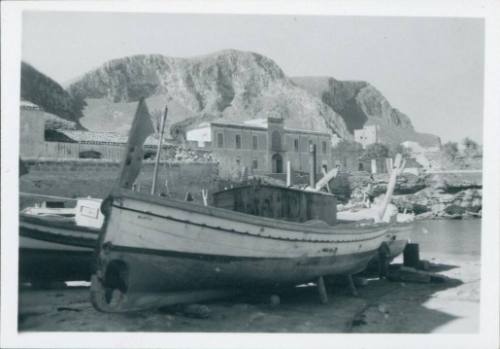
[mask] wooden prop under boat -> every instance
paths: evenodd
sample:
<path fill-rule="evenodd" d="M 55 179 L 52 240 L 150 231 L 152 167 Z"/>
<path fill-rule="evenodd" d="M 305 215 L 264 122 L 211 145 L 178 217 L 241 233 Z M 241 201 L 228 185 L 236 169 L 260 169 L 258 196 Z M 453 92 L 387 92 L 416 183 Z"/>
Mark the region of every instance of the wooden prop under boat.
<path fill-rule="evenodd" d="M 21 281 L 40 285 L 54 281 L 90 280 L 94 250 L 97 244 L 100 228 L 103 222 L 99 199 L 83 198 L 76 201 L 76 206 L 72 208 L 59 208 L 53 209 L 49 207 L 30 207 L 20 212 L 19 229 L 19 269 Z"/>
<path fill-rule="evenodd" d="M 228 190 L 214 195 L 215 207 L 134 192 L 130 188 L 136 175 L 141 156 L 137 140 L 143 138 L 149 126 L 138 125 L 140 118 L 149 113 L 141 100 L 132 128 L 121 176 L 117 185 L 101 207 L 106 218 L 97 249 L 96 271 L 92 277 L 91 302 L 99 311 L 118 312 L 134 311 L 171 304 L 224 296 L 240 289 L 263 286 L 292 285 L 311 281 L 321 276 L 353 274 L 362 271 L 387 241 L 396 240 L 399 233 L 408 234 L 410 225 L 384 222 L 366 225 L 362 223 L 335 224 L 335 197 L 330 194 L 273 186 L 252 186 Z M 134 136 L 134 132 L 142 132 L 141 137 Z M 147 117 L 141 122 L 150 122 Z M 295 199 L 296 205 L 289 204 Z"/>

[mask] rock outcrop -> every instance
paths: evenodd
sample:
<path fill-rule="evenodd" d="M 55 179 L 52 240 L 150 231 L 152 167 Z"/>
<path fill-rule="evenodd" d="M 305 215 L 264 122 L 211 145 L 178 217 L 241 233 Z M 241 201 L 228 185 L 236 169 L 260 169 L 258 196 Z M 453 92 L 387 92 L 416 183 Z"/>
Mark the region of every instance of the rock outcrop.
<path fill-rule="evenodd" d="M 404 173 L 398 176 L 392 202 L 400 212 L 414 213 L 421 218 L 450 217 L 455 218 L 466 216 L 475 216 L 480 215 L 482 204 L 481 176 L 469 177 L 459 174 L 439 174 L 418 176 L 411 174 Z M 388 179 L 388 175 L 379 175 L 371 176 L 366 172 L 356 172 L 348 176 L 348 184 L 342 187 L 344 192 L 349 191 L 349 200 L 344 207 L 351 208 L 362 207 L 367 196 L 378 197 L 386 192 Z"/>
<path fill-rule="evenodd" d="M 392 107 L 388 100 L 372 85 L 363 81 L 340 81 L 330 77 L 295 77 L 291 79 L 298 85 L 319 98 L 334 111 L 341 115 L 351 133 L 356 129 L 360 129 L 367 125 L 380 125 L 380 137 L 383 143 L 399 144 L 405 141 L 415 141 L 424 146 L 434 146 L 440 143 L 439 137 L 416 132 L 409 117 L 397 109 Z"/>
<path fill-rule="evenodd" d="M 81 122 L 86 128 L 125 133 L 129 127 L 138 97 L 147 97 L 150 110 L 159 114 L 167 102 L 169 107 L 168 127 L 186 128 L 193 124 L 222 118 L 227 120 L 240 121 L 271 116 L 282 117 L 288 127 L 327 131 L 347 139 L 352 139 L 354 130 L 371 124 L 380 125 L 380 135 L 383 142 L 397 144 L 409 140 L 416 141 L 425 146 L 434 145 L 440 141 L 437 137 L 416 132 L 408 116 L 393 108 L 387 100 L 375 87 L 364 81 L 340 81 L 327 77 L 288 78 L 279 66 L 269 58 L 256 53 L 231 50 L 225 50 L 208 55 L 190 58 L 177 58 L 158 55 L 139 55 L 113 60 L 84 75 L 68 87 L 71 94 L 85 99 L 87 105 Z"/>
<path fill-rule="evenodd" d="M 192 58 L 175 58 L 158 55 L 139 55 L 110 61 L 99 68 L 86 74 L 68 87 L 72 94 L 84 97 L 88 103 L 82 123 L 90 129 L 97 128 L 108 131 L 121 131 L 128 129 L 133 109 L 138 98 L 143 96 L 147 97 L 150 110 L 161 110 L 167 102 L 169 106 L 168 127 L 189 118 L 195 122 L 208 121 L 220 118 L 239 121 L 268 116 L 283 117 L 288 127 L 316 130 L 327 130 L 344 138 L 352 138 L 342 117 L 317 98 L 289 80 L 279 66 L 270 59 L 256 53 L 227 50 L 204 56 Z"/>

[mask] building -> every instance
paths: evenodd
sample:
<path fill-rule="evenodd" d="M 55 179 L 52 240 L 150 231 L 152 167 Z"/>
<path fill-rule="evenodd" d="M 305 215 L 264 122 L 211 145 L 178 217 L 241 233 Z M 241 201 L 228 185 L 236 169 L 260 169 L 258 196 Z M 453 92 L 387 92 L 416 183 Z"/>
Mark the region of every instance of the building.
<path fill-rule="evenodd" d="M 79 130 L 56 129 L 46 128 L 47 121 L 56 120 L 60 119 L 56 116 L 45 112 L 42 108 L 28 101 L 21 101 L 20 106 L 20 157 L 23 159 L 70 159 L 89 158 L 120 161 L 123 159 L 123 152 L 129 136 L 111 132 L 99 132 Z M 158 141 L 154 134 L 146 139 L 144 147 L 145 159 L 154 158 L 157 150 L 157 145 Z M 167 149 L 173 143 L 168 141 L 163 141 L 163 149 Z M 166 152 L 162 152 L 162 159 L 170 155 Z"/>
<path fill-rule="evenodd" d="M 45 120 L 44 112 L 42 108 L 30 102 L 22 100 L 20 103 L 20 155 L 22 158 L 27 157 L 35 157 L 39 156 L 44 144 Z"/>
<path fill-rule="evenodd" d="M 363 148 L 371 144 L 378 143 L 379 141 L 379 126 L 377 125 L 368 125 L 370 126 L 365 126 L 361 129 L 358 129 L 354 130 L 354 137 L 355 141 L 361 144 L 362 144 Z"/>
<path fill-rule="evenodd" d="M 186 140 L 193 142 L 197 142 L 198 146 L 212 150 L 213 157 L 219 162 L 221 176 L 228 176 L 245 168 L 254 174 L 278 174 L 286 172 L 286 164 L 289 160 L 292 170 L 304 173 L 310 172 L 310 144 L 316 145 L 316 172 L 320 172 L 322 167 L 328 169 L 332 167 L 331 152 L 331 136 L 327 133 L 315 131 L 293 129 L 284 127 L 284 120 L 280 118 L 268 118 L 251 120 L 243 123 L 231 122 L 219 122 L 203 123 L 186 131 Z"/>

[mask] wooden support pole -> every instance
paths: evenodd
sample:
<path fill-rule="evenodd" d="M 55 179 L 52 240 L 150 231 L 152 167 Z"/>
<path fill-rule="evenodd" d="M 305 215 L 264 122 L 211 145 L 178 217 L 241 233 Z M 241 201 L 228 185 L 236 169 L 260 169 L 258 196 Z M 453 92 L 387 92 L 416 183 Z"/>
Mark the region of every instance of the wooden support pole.
<path fill-rule="evenodd" d="M 286 164 L 286 186 L 289 187 L 291 186 L 291 162 L 288 160 Z"/>
<path fill-rule="evenodd" d="M 310 184 L 309 184 L 311 188 L 315 188 L 316 180 L 316 145 L 312 143 L 309 145 L 310 157 Z"/>
<path fill-rule="evenodd" d="M 383 279 L 387 277 L 388 270 L 388 266 L 389 262 L 386 249 L 381 248 L 383 249 L 379 249 L 378 254 L 378 265 L 379 279 Z"/>
<path fill-rule="evenodd" d="M 352 274 L 348 274 L 347 277 L 350 291 L 352 296 L 358 296 L 358 293 L 352 277 Z"/>
<path fill-rule="evenodd" d="M 206 189 L 202 189 L 202 197 L 204 206 L 208 206 L 208 190 Z"/>
<path fill-rule="evenodd" d="M 319 295 L 320 301 L 323 304 L 327 304 L 328 302 L 328 297 L 324 281 L 323 276 L 319 276 L 317 282 L 317 287 Z"/>
<path fill-rule="evenodd" d="M 383 221 L 387 208 L 391 200 L 396 184 L 397 176 L 401 173 L 404 168 L 406 161 L 402 160 L 402 155 L 398 153 L 396 156 L 394 163 L 394 167 L 392 170 L 387 188 L 387 190 L 383 200 L 379 214 L 380 221 Z"/>

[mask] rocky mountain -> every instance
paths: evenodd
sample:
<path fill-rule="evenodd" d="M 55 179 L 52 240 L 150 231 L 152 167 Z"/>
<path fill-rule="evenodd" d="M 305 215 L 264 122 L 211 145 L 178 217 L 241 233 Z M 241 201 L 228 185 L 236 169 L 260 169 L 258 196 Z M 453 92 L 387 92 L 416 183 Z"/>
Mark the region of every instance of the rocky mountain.
<path fill-rule="evenodd" d="M 440 141 L 437 136 L 416 132 L 409 117 L 397 109 L 393 108 L 387 99 L 372 85 L 363 81 L 340 81 L 330 77 L 293 77 L 292 81 L 315 96 L 337 113 L 341 115 L 350 133 L 367 125 L 380 125 L 380 137 L 384 143 L 398 144 L 405 141 L 415 141 L 424 146 L 433 146 L 438 145 Z"/>
<path fill-rule="evenodd" d="M 87 104 L 81 124 L 90 129 L 124 132 L 128 130 L 137 100 L 142 96 L 148 97 L 147 101 L 149 108 L 159 114 L 166 102 L 169 108 L 168 123 L 170 127 L 181 122 L 185 128 L 194 123 L 222 118 L 227 120 L 240 121 L 271 116 L 284 118 L 288 127 L 327 131 L 348 139 L 352 138 L 342 117 L 326 104 L 287 78 L 279 66 L 270 59 L 256 53 L 229 50 L 193 58 L 175 58 L 158 55 L 140 55 L 113 60 L 86 74 L 80 79 L 69 86 L 70 94 L 85 97 Z"/>
<path fill-rule="evenodd" d="M 159 55 L 139 55 L 112 60 L 82 76 L 67 87 L 70 94 L 85 99 L 86 107 L 83 111 L 82 125 L 91 130 L 128 132 L 138 98 L 145 96 L 150 110 L 159 117 L 165 105 L 169 107 L 167 127 L 172 130 L 184 129 L 200 122 L 221 119 L 239 121 L 270 116 L 284 118 L 288 127 L 327 131 L 347 139 L 353 139 L 353 131 L 367 125 L 375 124 L 380 126 L 381 141 L 396 144 L 406 141 L 416 141 L 425 146 L 436 145 L 439 141 L 438 137 L 416 132 L 408 116 L 393 108 L 387 100 L 375 87 L 364 81 L 340 81 L 330 77 L 303 77 L 289 78 L 273 60 L 255 53 L 232 50 L 225 50 L 208 55 L 190 58 L 178 58 Z"/>

